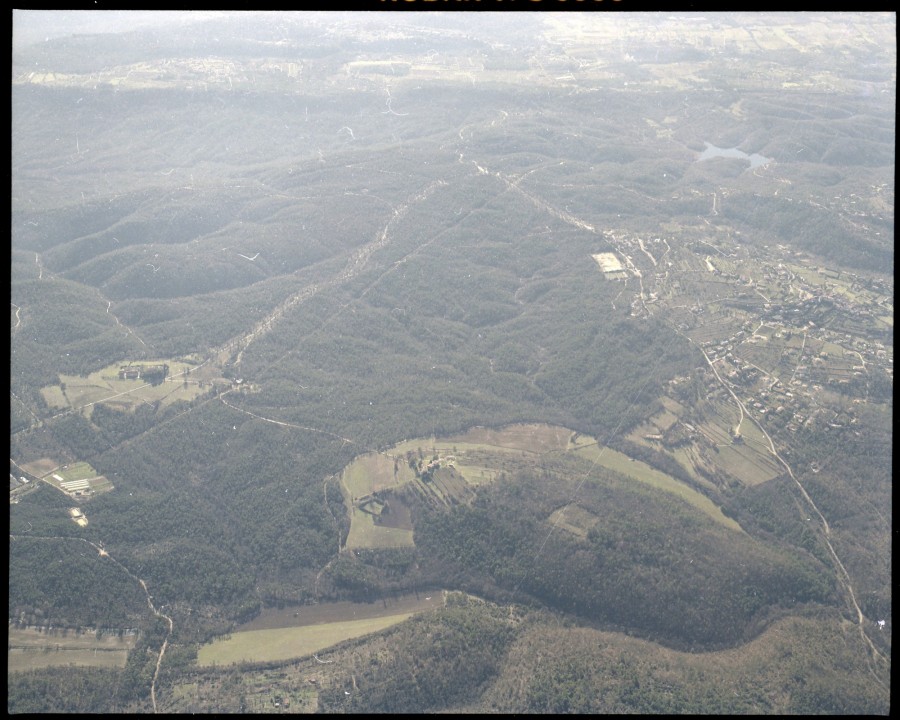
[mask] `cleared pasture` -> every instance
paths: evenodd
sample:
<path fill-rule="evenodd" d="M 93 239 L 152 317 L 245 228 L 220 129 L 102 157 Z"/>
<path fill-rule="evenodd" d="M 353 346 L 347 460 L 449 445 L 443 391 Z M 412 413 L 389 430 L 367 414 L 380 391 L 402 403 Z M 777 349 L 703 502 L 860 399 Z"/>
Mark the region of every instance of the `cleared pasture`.
<path fill-rule="evenodd" d="M 50 409 L 64 409 L 69 407 L 69 403 L 60 386 L 55 385 L 42 388 L 40 392 L 45 402 Z"/>
<path fill-rule="evenodd" d="M 235 632 L 268 629 L 301 627 L 347 621 L 382 617 L 406 613 L 417 613 L 443 606 L 444 600 L 443 591 L 436 590 L 382 598 L 377 601 L 366 603 L 346 601 L 331 602 L 282 608 L 266 608 L 254 619 L 238 627 Z"/>
<path fill-rule="evenodd" d="M 444 440 L 443 443 L 458 444 L 462 443 L 538 453 L 566 450 L 572 431 L 566 428 L 544 424 L 531 423 L 512 425 L 496 430 L 482 427 L 474 428 L 461 435 L 452 436 Z"/>
<path fill-rule="evenodd" d="M 549 517 L 548 522 L 554 527 L 558 527 L 567 531 L 581 538 L 586 538 L 590 529 L 600 520 L 597 516 L 575 504 L 571 504 L 555 510 Z"/>
<path fill-rule="evenodd" d="M 69 631 L 64 635 L 57 633 L 52 634 L 36 628 L 18 628 L 10 627 L 8 633 L 8 671 L 13 672 L 68 665 L 114 668 L 125 668 L 128 652 L 135 646 L 136 635 L 125 635 L 120 637 L 116 634 L 108 634 L 97 637 L 94 632 L 79 634 L 74 631 Z"/>
<path fill-rule="evenodd" d="M 66 650 L 59 648 L 32 649 L 10 648 L 8 652 L 8 672 L 20 672 L 58 666 L 68 666 L 114 668 L 124 668 L 127 660 L 127 650 Z"/>
<path fill-rule="evenodd" d="M 130 409 L 143 402 L 159 402 L 164 405 L 180 400 L 190 400 L 202 393 L 203 389 L 189 373 L 196 367 L 193 363 L 174 360 L 141 361 L 141 365 L 164 364 L 169 365 L 169 375 L 163 382 L 153 385 L 142 379 L 120 379 L 118 374 L 121 363 L 114 363 L 85 377 L 74 375 L 60 375 L 60 384 L 41 388 L 42 397 L 54 408 L 80 408 L 105 401 L 121 409 Z M 185 375 L 189 378 L 190 382 L 184 383 Z"/>
<path fill-rule="evenodd" d="M 56 460 L 48 458 L 43 458 L 38 460 L 23 464 L 22 468 L 36 477 L 43 477 L 59 467 L 60 463 Z"/>
<path fill-rule="evenodd" d="M 94 478 L 98 476 L 97 472 L 88 462 L 78 462 L 64 467 L 63 469 L 58 470 L 56 474 L 60 475 L 64 481 L 68 481 Z"/>
<path fill-rule="evenodd" d="M 375 521 L 384 508 L 383 503 L 374 501 L 371 497 L 373 493 L 403 485 L 415 479 L 415 474 L 405 462 L 377 453 L 368 453 L 355 460 L 342 471 L 340 485 L 345 504 L 349 509 L 351 525 L 345 544 L 348 549 L 414 547 L 412 528 L 397 527 L 395 523 L 383 524 Z"/>
<path fill-rule="evenodd" d="M 341 479 L 343 484 L 354 499 L 368 495 L 381 490 L 400 486 L 412 480 L 416 476 L 405 461 L 399 457 L 393 458 L 383 454 L 372 452 L 358 458 L 344 469 Z"/>
<path fill-rule="evenodd" d="M 361 510 L 355 506 L 351 506 L 351 526 L 344 546 L 349 549 L 397 548 L 414 546 L 413 531 L 409 529 L 388 526 L 376 524 L 373 516 Z"/>
<path fill-rule="evenodd" d="M 469 464 L 457 464 L 456 467 L 457 472 L 462 475 L 469 484 L 474 486 L 492 482 L 498 474 L 497 469 L 488 467 L 483 465 Z"/>
<path fill-rule="evenodd" d="M 620 473 L 628 477 L 674 495 L 687 502 L 720 524 L 738 532 L 744 532 L 737 522 L 723 514 L 720 508 L 708 498 L 700 493 L 642 462 L 631 458 L 624 454 L 607 447 L 599 447 L 595 441 L 590 443 L 579 443 L 576 452 L 599 465 Z"/>
<path fill-rule="evenodd" d="M 200 648 L 197 661 L 200 666 L 228 665 L 243 662 L 266 662 L 288 660 L 303 657 L 320 651 L 346 640 L 378 632 L 410 618 L 414 613 L 406 612 L 388 616 L 345 621 L 300 627 L 263 629 L 239 632 Z"/>

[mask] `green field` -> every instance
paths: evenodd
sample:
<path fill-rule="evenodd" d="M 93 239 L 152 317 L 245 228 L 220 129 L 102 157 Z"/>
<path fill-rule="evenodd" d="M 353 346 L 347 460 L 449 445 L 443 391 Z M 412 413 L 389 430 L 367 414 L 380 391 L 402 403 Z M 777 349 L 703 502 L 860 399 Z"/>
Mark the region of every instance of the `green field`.
<path fill-rule="evenodd" d="M 49 409 L 64 409 L 69 407 L 69 403 L 61 387 L 57 385 L 43 387 L 40 392 Z"/>
<path fill-rule="evenodd" d="M 95 478 L 99 475 L 96 470 L 89 464 L 85 462 L 79 462 L 64 467 L 54 473 L 60 476 L 66 481 Z"/>
<path fill-rule="evenodd" d="M 201 647 L 198 653 L 198 665 L 203 666 L 224 665 L 242 662 L 263 662 L 287 660 L 312 654 L 349 639 L 360 637 L 383 630 L 404 621 L 414 614 L 408 612 L 388 616 L 330 623 L 302 627 L 265 629 L 237 632 L 226 638 Z"/>
<path fill-rule="evenodd" d="M 607 447 L 599 447 L 595 441 L 585 442 L 584 436 L 579 436 L 581 441 L 577 445 L 577 453 L 593 461 L 597 464 L 615 471 L 633 479 L 677 496 L 689 503 L 722 525 L 736 531 L 743 532 L 739 524 L 722 513 L 721 509 L 708 498 L 700 493 L 642 462 Z"/>
<path fill-rule="evenodd" d="M 189 401 L 204 391 L 189 372 L 197 366 L 191 363 L 174 360 L 152 360 L 139 363 L 145 365 L 166 363 L 169 367 L 169 374 L 164 382 L 154 385 L 142 379 L 119 379 L 118 374 L 121 362 L 114 363 L 85 377 L 74 375 L 60 375 L 60 384 L 41 388 L 41 394 L 49 406 L 54 409 L 85 408 L 89 411 L 92 405 L 102 402 L 121 409 L 132 409 L 142 402 L 160 402 L 163 406 L 179 400 Z M 185 378 L 190 380 L 186 385 Z"/>
<path fill-rule="evenodd" d="M 120 637 L 108 634 L 98 638 L 94 632 L 79 634 L 70 630 L 64 635 L 56 633 L 52 634 L 32 628 L 21 629 L 10 627 L 8 634 L 8 672 L 25 671 L 47 667 L 72 665 L 113 668 L 125 668 L 128 652 L 135 646 L 136 635 Z"/>
<path fill-rule="evenodd" d="M 351 549 L 370 548 L 391 548 L 414 547 L 413 530 L 376 525 L 372 516 L 360 510 L 355 506 L 351 506 L 351 526 L 345 543 L 346 547 Z"/>
<path fill-rule="evenodd" d="M 372 452 L 360 457 L 344 469 L 341 478 L 342 483 L 353 499 L 365 496 L 383 489 L 402 485 L 414 479 L 414 474 L 404 459 L 395 459 L 387 455 Z"/>

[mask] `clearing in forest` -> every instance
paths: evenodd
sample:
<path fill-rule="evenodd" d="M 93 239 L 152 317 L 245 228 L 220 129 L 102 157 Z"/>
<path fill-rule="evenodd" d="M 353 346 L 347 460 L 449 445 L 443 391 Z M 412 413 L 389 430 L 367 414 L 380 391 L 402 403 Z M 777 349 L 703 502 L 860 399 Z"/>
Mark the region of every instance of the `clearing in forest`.
<path fill-rule="evenodd" d="M 120 410 L 132 410 L 141 404 L 158 402 L 164 406 L 179 400 L 188 401 L 201 394 L 209 382 L 208 377 L 204 382 L 191 372 L 197 367 L 194 363 L 177 360 L 154 360 L 131 363 L 122 361 L 114 363 L 87 376 L 71 375 L 60 375 L 60 384 L 43 387 L 41 393 L 48 406 L 54 409 L 84 409 L 89 417 L 93 404 L 102 403 Z M 158 370 L 144 377 L 140 369 Z M 164 377 L 162 370 L 164 366 L 166 370 Z"/>
<path fill-rule="evenodd" d="M 630 478 L 677 496 L 728 528 L 740 531 L 740 526 L 703 494 L 666 474 L 609 448 L 600 448 L 594 438 L 577 434 L 567 428 L 543 424 L 516 424 L 501 429 L 473 428 L 465 433 L 444 438 L 422 438 L 405 441 L 381 454 L 371 453 L 362 456 L 346 467 L 341 476 L 344 499 L 350 510 L 351 526 L 345 545 L 348 549 L 414 547 L 408 503 L 411 496 L 434 507 L 448 507 L 457 502 L 465 502 L 475 486 L 495 480 L 502 473 L 533 465 L 544 454 L 573 452 Z M 587 532 L 587 526 L 567 515 L 571 533 Z"/>
<path fill-rule="evenodd" d="M 78 462 L 52 468 L 50 472 L 43 474 L 42 479 L 74 498 L 86 498 L 99 492 L 105 492 L 114 489 L 113 484 L 105 476 L 99 475 L 91 465 L 85 462 Z"/>
<path fill-rule="evenodd" d="M 99 635 L 94 631 L 80 632 L 73 630 L 48 630 L 41 628 L 17 628 L 10 626 L 8 633 L 8 672 L 27 671 L 48 667 L 72 665 L 111 668 L 125 668 L 128 652 L 134 647 L 137 637 L 134 633 L 120 635 L 116 632 Z"/>
<path fill-rule="evenodd" d="M 290 608 L 264 610 L 261 615 L 230 634 L 200 648 L 197 663 L 202 666 L 223 665 L 241 662 L 264 662 L 288 660 L 320 652 L 343 641 L 356 638 L 388 628 L 422 612 L 444 606 L 444 593 L 438 589 L 430 592 L 391 597 L 371 603 L 357 603 L 345 601 L 298 606 Z M 325 659 L 319 663 L 328 664 L 329 660 Z"/>

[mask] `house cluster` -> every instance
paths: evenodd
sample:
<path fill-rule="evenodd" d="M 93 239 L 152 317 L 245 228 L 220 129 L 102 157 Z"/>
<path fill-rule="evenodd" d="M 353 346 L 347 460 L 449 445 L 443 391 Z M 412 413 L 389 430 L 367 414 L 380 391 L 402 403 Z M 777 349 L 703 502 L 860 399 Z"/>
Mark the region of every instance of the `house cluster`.
<path fill-rule="evenodd" d="M 129 364 L 120 366 L 118 375 L 119 379 L 138 379 L 155 380 L 167 378 L 169 368 L 167 364 L 142 365 L 136 364 Z"/>
<path fill-rule="evenodd" d="M 80 509 L 81 508 L 74 507 L 69 509 L 69 515 L 72 520 L 81 527 L 84 527 L 88 525 L 88 520 Z"/>
<path fill-rule="evenodd" d="M 744 364 L 739 358 L 735 358 L 733 354 L 734 348 L 742 342 L 747 333 L 742 328 L 728 338 L 720 341 L 709 340 L 701 343 L 701 347 L 703 348 L 710 360 L 714 361 L 723 358 L 739 367 Z"/>

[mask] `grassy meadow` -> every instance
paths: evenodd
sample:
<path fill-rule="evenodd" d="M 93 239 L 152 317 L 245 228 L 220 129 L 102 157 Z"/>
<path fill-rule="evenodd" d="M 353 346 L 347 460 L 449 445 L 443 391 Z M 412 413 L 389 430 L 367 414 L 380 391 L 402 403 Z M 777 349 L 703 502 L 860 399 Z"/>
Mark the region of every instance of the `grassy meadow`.
<path fill-rule="evenodd" d="M 204 391 L 191 375 L 191 370 L 197 367 L 190 363 L 174 360 L 142 361 L 142 365 L 169 364 L 169 374 L 164 382 L 154 385 L 142 379 L 119 379 L 118 374 L 121 361 L 85 376 L 60 374 L 60 384 L 42 387 L 41 394 L 48 406 L 54 409 L 89 409 L 92 405 L 103 402 L 119 409 L 133 409 L 141 403 L 159 402 L 164 406 L 179 400 L 189 401 Z"/>
<path fill-rule="evenodd" d="M 639 482 L 648 484 L 665 492 L 678 496 L 720 524 L 733 530 L 743 532 L 739 524 L 724 515 L 719 507 L 705 496 L 666 474 L 652 468 L 644 462 L 633 459 L 611 448 L 598 446 L 594 440 L 575 439 L 575 452 L 593 461 L 597 464 L 620 473 Z"/>
<path fill-rule="evenodd" d="M 108 634 L 98 636 L 92 632 L 81 634 L 69 630 L 64 635 L 57 632 L 53 634 L 34 628 L 10 628 L 8 634 L 8 672 L 25 671 L 48 667 L 73 665 L 78 666 L 113 668 L 125 668 L 128 652 L 135 646 L 136 635 L 119 636 Z"/>

